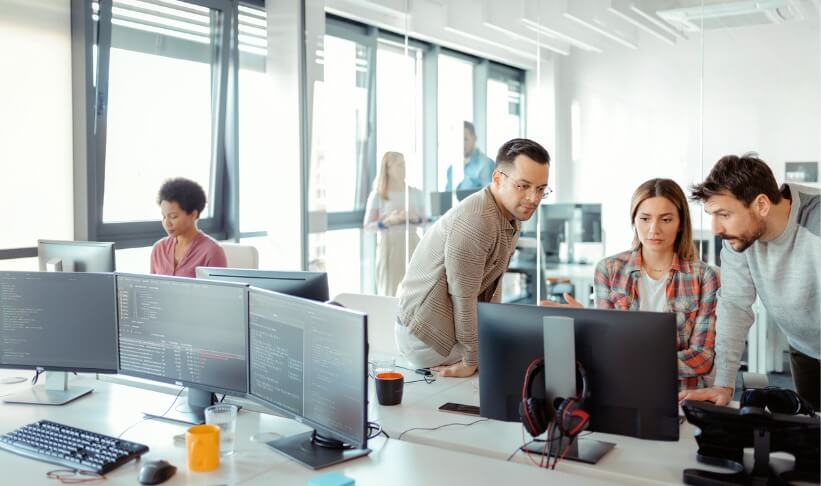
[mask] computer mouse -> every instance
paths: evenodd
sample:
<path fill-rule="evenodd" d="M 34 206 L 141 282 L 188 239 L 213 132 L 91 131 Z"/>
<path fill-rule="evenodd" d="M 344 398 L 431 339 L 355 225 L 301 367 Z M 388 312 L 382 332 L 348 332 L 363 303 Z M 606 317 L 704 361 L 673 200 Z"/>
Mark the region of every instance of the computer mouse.
<path fill-rule="evenodd" d="M 140 469 L 138 480 L 142 485 L 153 485 L 162 483 L 172 477 L 176 472 L 177 468 L 164 460 L 148 461 Z"/>

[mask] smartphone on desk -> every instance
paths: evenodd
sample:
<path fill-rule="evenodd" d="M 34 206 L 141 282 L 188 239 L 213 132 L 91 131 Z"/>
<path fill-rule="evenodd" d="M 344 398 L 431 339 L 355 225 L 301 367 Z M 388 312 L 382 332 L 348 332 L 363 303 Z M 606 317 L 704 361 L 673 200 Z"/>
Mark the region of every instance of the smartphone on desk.
<path fill-rule="evenodd" d="M 459 413 L 463 414 L 479 416 L 480 414 L 480 410 L 479 406 L 470 405 L 448 402 L 439 407 L 439 411 Z"/>

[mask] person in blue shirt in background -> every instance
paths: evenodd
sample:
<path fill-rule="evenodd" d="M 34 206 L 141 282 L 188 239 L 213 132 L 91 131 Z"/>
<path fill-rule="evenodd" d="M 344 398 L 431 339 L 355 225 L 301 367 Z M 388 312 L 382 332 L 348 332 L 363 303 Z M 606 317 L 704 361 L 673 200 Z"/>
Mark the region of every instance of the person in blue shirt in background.
<path fill-rule="evenodd" d="M 464 179 L 460 181 L 456 188 L 458 190 L 480 189 L 486 186 L 490 183 L 492 174 L 494 170 L 495 162 L 489 158 L 476 147 L 476 141 L 477 139 L 474 125 L 468 121 L 464 121 Z M 447 183 L 444 191 L 452 191 L 452 165 L 447 172 Z"/>

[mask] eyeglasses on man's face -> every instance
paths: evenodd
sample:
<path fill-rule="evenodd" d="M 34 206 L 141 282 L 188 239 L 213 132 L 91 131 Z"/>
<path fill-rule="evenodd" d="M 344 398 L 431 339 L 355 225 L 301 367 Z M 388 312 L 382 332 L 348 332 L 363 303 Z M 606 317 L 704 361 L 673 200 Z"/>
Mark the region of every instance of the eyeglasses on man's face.
<path fill-rule="evenodd" d="M 516 191 L 521 194 L 533 194 L 542 200 L 546 198 L 554 191 L 547 185 L 540 187 L 534 187 L 530 184 L 512 180 L 510 176 L 502 171 L 497 171 L 512 181 L 511 183 Z"/>

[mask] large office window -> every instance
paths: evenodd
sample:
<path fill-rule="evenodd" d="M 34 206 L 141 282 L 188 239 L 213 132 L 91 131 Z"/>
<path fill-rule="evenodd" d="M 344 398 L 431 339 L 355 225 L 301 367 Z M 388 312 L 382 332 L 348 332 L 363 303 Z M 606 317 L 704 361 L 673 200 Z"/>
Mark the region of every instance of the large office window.
<path fill-rule="evenodd" d="M 315 115 L 313 119 L 308 201 L 310 234 L 308 238 L 309 268 L 315 270 L 335 271 L 330 283 L 333 295 L 343 291 L 360 291 L 364 274 L 360 268 L 364 261 L 361 222 L 373 173 L 372 141 L 373 129 L 371 112 L 372 76 L 374 47 L 371 39 L 363 29 L 354 27 L 350 29 L 340 22 L 336 22 L 327 29 L 319 62 L 323 64 L 323 81 L 316 84 L 314 92 Z"/>
<path fill-rule="evenodd" d="M 116 241 L 120 248 L 146 246 L 164 235 L 156 202 L 157 191 L 164 180 L 175 177 L 184 177 L 198 181 L 206 191 L 209 201 L 200 219 L 200 228 L 219 239 L 234 231 L 236 200 L 236 184 L 225 184 L 228 175 L 234 175 L 236 168 L 234 122 L 226 123 L 229 106 L 233 117 L 236 112 L 233 77 L 229 78 L 229 66 L 235 74 L 231 53 L 236 47 L 236 4 L 227 0 L 73 0 L 71 21 L 72 37 L 72 101 L 78 109 L 73 110 L 76 180 L 88 193 L 75 195 L 79 205 L 74 215 L 78 222 L 75 236 L 84 239 Z"/>
<path fill-rule="evenodd" d="M 440 54 L 438 61 L 438 158 L 437 177 L 439 190 L 444 190 L 446 185 L 448 168 L 453 166 L 453 178 L 456 186 L 462 180 L 464 164 L 464 121 L 473 122 L 474 118 L 473 76 L 474 68 L 474 63 L 464 58 L 446 54 Z"/>
<path fill-rule="evenodd" d="M 73 234 L 72 144 L 71 47 L 70 1 L 66 0 L 33 0 L 25 1 L 3 2 L 0 15 L 0 55 L 5 67 L 0 78 L 0 146 L 0 205 L 4 229 L 0 233 L 0 259 L 34 255 L 37 238 L 71 238 Z M 26 253 L 3 251 L 18 248 L 30 248 Z"/>
<path fill-rule="evenodd" d="M 115 0 L 112 7 L 112 22 L 109 72 L 108 109 L 103 222 L 147 221 L 159 219 L 155 197 L 160 184 L 169 177 L 183 176 L 199 182 L 212 197 L 214 168 L 212 66 L 219 61 L 215 47 L 221 27 L 218 14 L 205 7 L 181 2 L 171 2 L 162 6 L 147 2 Z M 210 216 L 212 207 L 209 203 L 202 217 Z"/>
<path fill-rule="evenodd" d="M 409 46 L 406 54 L 404 46 L 391 40 L 379 40 L 377 50 L 376 83 L 376 149 L 378 163 L 387 151 L 403 153 L 406 163 L 407 183 L 420 189 L 422 185 L 422 109 L 423 97 L 422 48 Z"/>
<path fill-rule="evenodd" d="M 487 153 L 492 159 L 501 145 L 508 140 L 522 136 L 523 130 L 522 122 L 523 118 L 523 85 L 521 71 L 492 66 L 487 81 L 487 109 L 486 114 L 487 118 Z"/>
<path fill-rule="evenodd" d="M 282 162 L 277 155 L 275 146 L 270 141 L 270 135 L 280 121 L 273 97 L 272 86 L 266 63 L 267 47 L 267 22 L 265 9 L 240 6 L 239 7 L 239 105 L 238 109 L 240 209 L 240 233 L 252 233 L 270 230 L 274 221 L 270 205 L 270 190 L 277 177 L 278 164 Z M 277 185 L 277 191 L 288 191 L 288 199 L 296 201 L 299 196 L 299 188 L 291 185 Z"/>
<path fill-rule="evenodd" d="M 317 100 L 320 105 L 319 138 L 314 145 L 319 150 L 314 159 L 312 169 L 317 177 L 317 182 L 325 199 L 325 208 L 328 213 L 347 212 L 364 208 L 367 195 L 366 188 L 368 178 L 367 141 L 369 135 L 368 112 L 370 48 L 356 41 L 326 34 L 324 41 L 324 81 L 316 92 Z"/>

